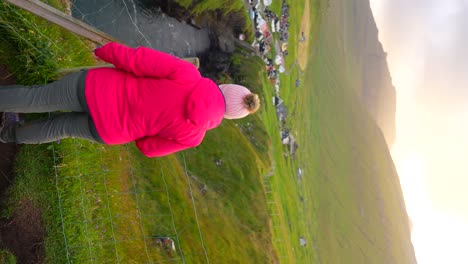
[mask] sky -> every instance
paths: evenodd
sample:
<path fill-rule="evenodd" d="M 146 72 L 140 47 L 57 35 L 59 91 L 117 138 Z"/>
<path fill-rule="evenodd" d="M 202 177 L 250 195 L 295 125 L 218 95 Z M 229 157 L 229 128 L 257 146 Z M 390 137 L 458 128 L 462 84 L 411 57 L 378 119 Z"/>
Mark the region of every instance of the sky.
<path fill-rule="evenodd" d="M 413 223 L 412 239 L 418 263 L 468 263 L 468 197 L 468 0 L 370 0 L 373 12 L 379 31 L 379 38 L 386 52 L 392 79 L 397 91 L 396 140 L 391 152 L 400 177 L 408 213 Z"/>

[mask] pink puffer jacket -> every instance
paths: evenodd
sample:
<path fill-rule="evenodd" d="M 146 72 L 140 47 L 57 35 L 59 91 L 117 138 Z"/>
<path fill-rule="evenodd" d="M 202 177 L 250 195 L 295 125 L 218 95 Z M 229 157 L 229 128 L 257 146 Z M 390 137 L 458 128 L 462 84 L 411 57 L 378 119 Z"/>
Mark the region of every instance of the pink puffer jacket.
<path fill-rule="evenodd" d="M 225 103 L 224 98 L 219 88 L 212 80 L 202 77 L 197 69 L 192 64 L 168 54 L 144 47 L 134 49 L 115 43 L 110 43 L 95 50 L 95 55 L 105 61 L 113 64 L 116 68 L 102 68 L 90 70 L 87 75 L 85 85 L 85 95 L 87 104 L 99 135 L 106 144 L 121 144 L 134 141 L 142 153 L 149 157 L 161 156 L 199 145 L 202 141 L 207 130 L 217 127 L 221 123 L 225 110 Z"/>

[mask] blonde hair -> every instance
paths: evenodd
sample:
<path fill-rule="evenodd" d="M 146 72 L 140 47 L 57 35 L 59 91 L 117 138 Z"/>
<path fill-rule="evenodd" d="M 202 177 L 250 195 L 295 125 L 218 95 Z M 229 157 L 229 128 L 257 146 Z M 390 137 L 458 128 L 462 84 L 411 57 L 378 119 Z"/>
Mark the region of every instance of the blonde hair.
<path fill-rule="evenodd" d="M 260 107 L 260 100 L 258 95 L 254 93 L 252 93 L 247 95 L 243 98 L 243 102 L 244 106 L 248 111 L 251 114 L 255 113 Z"/>

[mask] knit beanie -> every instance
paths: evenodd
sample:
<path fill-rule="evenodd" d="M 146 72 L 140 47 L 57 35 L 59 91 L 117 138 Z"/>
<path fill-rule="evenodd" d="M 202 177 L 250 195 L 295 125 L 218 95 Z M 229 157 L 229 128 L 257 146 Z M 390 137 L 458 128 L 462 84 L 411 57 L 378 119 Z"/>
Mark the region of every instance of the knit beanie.
<path fill-rule="evenodd" d="M 226 105 L 226 111 L 223 118 L 230 119 L 237 119 L 242 118 L 248 115 L 257 111 L 260 105 L 259 98 L 257 94 L 251 93 L 249 89 L 240 85 L 232 84 L 223 84 L 219 86 L 225 99 Z"/>

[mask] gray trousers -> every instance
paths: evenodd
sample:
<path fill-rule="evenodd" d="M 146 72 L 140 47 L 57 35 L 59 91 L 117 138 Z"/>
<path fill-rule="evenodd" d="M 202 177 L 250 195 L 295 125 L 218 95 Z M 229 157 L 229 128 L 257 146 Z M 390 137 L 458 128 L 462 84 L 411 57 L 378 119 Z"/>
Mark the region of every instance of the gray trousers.
<path fill-rule="evenodd" d="M 18 85 L 0 86 L 0 112 L 33 113 L 45 113 L 59 111 L 72 111 L 49 115 L 46 119 L 34 121 L 20 125 L 8 126 L 0 131 L 0 141 L 8 143 L 37 144 L 51 142 L 66 138 L 80 138 L 102 143 L 102 141 L 97 135 L 94 124 L 90 116 L 87 106 L 83 106 L 80 102 L 78 93 L 85 90 L 80 88 L 79 81 L 86 72 L 78 72 L 67 76 L 58 81 L 43 85 L 24 86 Z"/>

